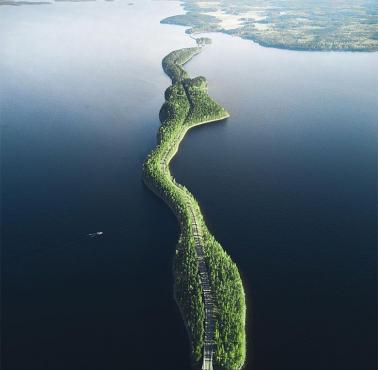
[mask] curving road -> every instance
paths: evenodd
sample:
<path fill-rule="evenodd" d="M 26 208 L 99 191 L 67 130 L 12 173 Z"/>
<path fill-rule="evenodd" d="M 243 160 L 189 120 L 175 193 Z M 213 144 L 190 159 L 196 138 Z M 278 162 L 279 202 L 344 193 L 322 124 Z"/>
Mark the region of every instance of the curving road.
<path fill-rule="evenodd" d="M 160 164 L 162 171 L 173 187 L 182 194 L 182 198 L 189 214 L 189 221 L 192 235 L 194 239 L 197 260 L 203 299 L 205 313 L 204 326 L 204 337 L 202 370 L 213 370 L 213 356 L 215 349 L 215 343 L 214 338 L 215 330 L 214 307 L 214 301 L 209 277 L 209 273 L 205 259 L 203 231 L 198 207 L 191 193 L 183 186 L 177 183 L 170 173 L 169 164 L 177 152 L 180 143 L 183 139 L 190 128 L 210 122 L 221 120 L 229 116 L 227 112 L 221 118 L 189 124 L 189 116 L 194 108 L 194 104 L 189 93 L 183 83 L 185 93 L 190 106 L 185 119 L 182 123 L 182 129 L 178 131 L 175 138 L 171 139 L 171 144 L 161 155 Z M 180 225 L 183 225 L 182 219 L 180 222 L 181 215 L 176 211 L 171 199 L 166 195 L 159 193 L 152 184 L 151 189 L 159 195 L 172 209 L 178 218 Z M 181 63 L 173 62 L 180 68 L 198 52 L 196 51 L 186 60 Z M 180 80 L 174 83 L 182 83 Z M 147 179 L 146 183 L 148 186 L 149 182 Z M 170 76 L 173 82 L 174 77 Z M 169 71 L 165 72 L 169 75 Z"/>
<path fill-rule="evenodd" d="M 196 213 L 187 190 L 180 185 L 176 183 L 169 170 L 169 164 L 176 152 L 179 144 L 185 135 L 188 129 L 184 129 L 173 142 L 170 148 L 165 153 L 160 163 L 164 172 L 167 173 L 172 182 L 173 186 L 178 190 L 183 193 L 187 199 L 186 205 L 188 208 L 191 215 L 191 227 L 194 238 L 202 290 L 203 301 L 205 310 L 204 335 L 203 360 L 202 370 L 213 370 L 212 362 L 215 344 L 214 339 L 215 320 L 214 319 L 214 304 L 208 269 L 206 264 L 203 246 L 203 238 L 199 220 L 197 220 Z"/>
<path fill-rule="evenodd" d="M 209 276 L 204 254 L 203 245 L 202 233 L 197 221 L 191 203 L 186 205 L 189 207 L 192 218 L 192 225 L 191 225 L 195 241 L 195 245 L 202 289 L 205 312 L 205 326 L 204 330 L 205 332 L 204 341 L 202 370 L 213 370 L 212 361 L 214 349 L 214 322 L 215 324 L 213 312 L 214 305 Z"/>
<path fill-rule="evenodd" d="M 160 163 L 164 172 L 167 174 L 171 181 L 173 186 L 183 194 L 187 200 L 186 205 L 188 207 L 191 217 L 191 227 L 194 238 L 200 277 L 205 312 L 204 333 L 203 361 L 202 370 L 213 370 L 212 362 L 215 344 L 214 339 L 215 320 L 214 319 L 214 304 L 210 281 L 203 248 L 203 239 L 199 220 L 197 220 L 196 213 L 188 191 L 176 182 L 170 173 L 169 164 L 176 153 L 179 145 L 189 128 L 183 128 L 183 129 L 177 136 L 170 147 L 165 153 Z"/>

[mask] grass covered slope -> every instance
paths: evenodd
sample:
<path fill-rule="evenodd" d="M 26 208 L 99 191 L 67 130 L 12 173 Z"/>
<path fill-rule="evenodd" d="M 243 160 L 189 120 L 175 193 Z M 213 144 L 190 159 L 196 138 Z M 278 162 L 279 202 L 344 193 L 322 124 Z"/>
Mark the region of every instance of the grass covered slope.
<path fill-rule="evenodd" d="M 200 52 L 202 48 L 187 48 L 172 52 L 163 59 L 163 69 L 172 80 L 172 84 L 165 92 L 165 101 L 160 112 L 161 125 L 158 136 L 158 144 L 148 157 L 144 165 L 143 177 L 146 185 L 166 202 L 177 216 L 181 231 L 174 263 L 175 287 L 175 297 L 187 327 L 192 347 L 193 362 L 201 361 L 205 345 L 205 330 L 209 330 L 205 323 L 205 311 L 204 298 L 199 271 L 199 265 L 195 242 L 196 238 L 193 225 L 197 225 L 202 235 L 202 246 L 214 301 L 213 317 L 216 326 L 212 329 L 215 342 L 213 359 L 215 369 L 240 369 L 245 361 L 245 302 L 244 291 L 238 269 L 231 259 L 208 231 L 199 207 L 191 193 L 183 186 L 176 183 L 169 170 L 169 163 L 177 151 L 179 145 L 189 128 L 208 122 L 221 120 L 229 116 L 228 112 L 207 95 L 207 83 L 205 77 L 190 78 L 182 66 L 194 56 Z"/>

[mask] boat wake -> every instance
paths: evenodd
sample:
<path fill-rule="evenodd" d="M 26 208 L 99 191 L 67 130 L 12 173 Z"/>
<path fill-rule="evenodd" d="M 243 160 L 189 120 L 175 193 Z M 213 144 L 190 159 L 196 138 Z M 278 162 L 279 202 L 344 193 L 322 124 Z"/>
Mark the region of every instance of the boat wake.
<path fill-rule="evenodd" d="M 103 232 L 101 231 L 98 231 L 98 232 L 86 234 L 90 237 L 93 238 L 103 235 Z"/>

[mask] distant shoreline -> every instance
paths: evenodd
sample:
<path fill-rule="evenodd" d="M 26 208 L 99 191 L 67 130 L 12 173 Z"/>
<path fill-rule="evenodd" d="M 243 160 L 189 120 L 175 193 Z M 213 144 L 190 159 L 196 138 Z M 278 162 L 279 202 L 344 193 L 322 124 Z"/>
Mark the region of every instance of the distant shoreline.
<path fill-rule="evenodd" d="M 310 5 L 302 4 L 302 7 L 292 7 L 276 0 L 271 0 L 264 6 L 264 2 L 258 1 L 254 6 L 245 4 L 242 0 L 236 0 L 232 5 L 223 0 L 210 2 L 181 0 L 181 4 L 185 13 L 171 16 L 161 20 L 162 24 L 173 24 L 188 27 L 185 33 L 206 33 L 219 32 L 250 40 L 262 46 L 266 47 L 298 51 L 371 52 L 378 52 L 378 17 L 374 15 L 378 9 L 370 8 L 368 4 L 358 1 L 359 11 L 354 11 L 347 2 L 340 1 L 340 11 L 329 5 L 313 9 Z"/>

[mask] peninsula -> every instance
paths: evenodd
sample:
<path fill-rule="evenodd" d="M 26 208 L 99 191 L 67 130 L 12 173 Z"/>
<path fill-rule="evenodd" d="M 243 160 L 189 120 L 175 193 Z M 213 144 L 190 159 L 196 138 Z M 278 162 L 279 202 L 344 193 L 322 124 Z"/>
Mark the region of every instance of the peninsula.
<path fill-rule="evenodd" d="M 244 290 L 238 268 L 207 228 L 199 206 L 192 194 L 182 185 L 178 184 L 170 173 L 169 164 L 188 130 L 195 126 L 225 119 L 229 116 L 228 112 L 207 95 L 207 81 L 203 76 L 191 79 L 182 66 L 202 50 L 200 46 L 173 51 L 164 58 L 162 63 L 164 71 L 172 79 L 172 85 L 165 91 L 165 102 L 160 111 L 161 126 L 158 133 L 158 144 L 145 161 L 143 169 L 143 178 L 146 185 L 167 203 L 177 217 L 181 231 L 174 260 L 175 298 L 185 322 L 191 343 L 193 363 L 197 367 L 202 363 L 202 370 L 218 369 L 227 370 L 238 370 L 243 366 L 246 356 L 246 340 L 245 327 L 246 307 Z"/>

